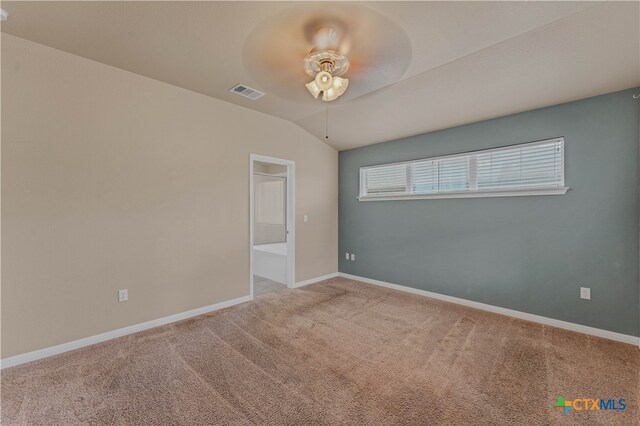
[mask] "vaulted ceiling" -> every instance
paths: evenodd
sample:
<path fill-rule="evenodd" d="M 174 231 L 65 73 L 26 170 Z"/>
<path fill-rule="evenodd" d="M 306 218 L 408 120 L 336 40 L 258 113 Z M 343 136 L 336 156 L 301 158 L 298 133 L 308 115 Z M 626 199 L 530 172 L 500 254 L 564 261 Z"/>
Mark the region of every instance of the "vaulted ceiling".
<path fill-rule="evenodd" d="M 640 85 L 640 2 L 370 2 L 348 3 L 307 2 L 34 2 L 2 1 L 2 8 L 9 12 L 9 20 L 2 23 L 2 31 L 97 61 L 294 122 L 339 150 L 370 144 L 610 92 Z M 402 33 L 395 39 L 389 39 L 402 54 L 392 59 L 381 57 L 379 62 L 392 78 L 367 81 L 367 75 L 347 75 L 353 84 L 342 98 L 330 103 L 314 100 L 296 80 L 291 83 L 296 96 L 285 96 L 264 82 L 251 60 L 247 60 L 248 44 L 266 23 L 284 17 L 311 16 L 345 8 L 384 18 Z M 266 96 L 254 101 L 230 93 L 229 89 L 239 82 L 266 92 Z M 302 57 L 299 70 L 283 69 L 304 76 Z M 375 40 L 376 29 L 372 28 L 371 40 Z"/>

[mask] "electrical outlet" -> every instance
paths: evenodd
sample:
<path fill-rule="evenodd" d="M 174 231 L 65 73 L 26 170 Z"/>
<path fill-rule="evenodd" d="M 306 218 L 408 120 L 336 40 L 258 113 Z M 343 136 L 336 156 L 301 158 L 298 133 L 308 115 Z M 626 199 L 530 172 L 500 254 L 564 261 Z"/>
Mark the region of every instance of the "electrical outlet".
<path fill-rule="evenodd" d="M 580 295 L 581 299 L 591 300 L 590 299 L 590 288 L 582 287 L 580 289 Z"/>
<path fill-rule="evenodd" d="M 118 293 L 118 298 L 119 302 L 123 302 L 128 300 L 128 290 L 126 289 L 120 289 Z"/>
<path fill-rule="evenodd" d="M 348 260 L 349 260 L 350 256 L 348 252 L 346 253 L 345 254 L 345 259 Z"/>
<path fill-rule="evenodd" d="M 305 223 L 308 222 L 308 216 L 306 213 L 303 217 L 303 220 Z"/>
<path fill-rule="evenodd" d="M 351 253 L 350 257 L 351 255 L 351 261 L 355 261 L 355 254 Z"/>

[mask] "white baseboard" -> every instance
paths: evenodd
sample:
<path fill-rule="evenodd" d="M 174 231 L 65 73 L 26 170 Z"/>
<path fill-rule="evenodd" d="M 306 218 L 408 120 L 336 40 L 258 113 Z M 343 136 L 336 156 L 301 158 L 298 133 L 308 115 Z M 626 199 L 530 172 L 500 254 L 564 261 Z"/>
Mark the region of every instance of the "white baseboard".
<path fill-rule="evenodd" d="M 415 294 L 517 318 L 529 321 L 617 341 L 640 346 L 640 337 L 632 336 L 582 325 L 531 314 L 432 292 L 349 274 L 337 272 L 295 283 L 294 289 L 327 280 L 338 276 L 401 291 Z M 3 369 L 33 361 L 138 332 L 207 313 L 253 300 L 249 295 L 238 298 L 156 319 L 66 343 L 14 356 L 0 360 L 0 368 Z"/>
<path fill-rule="evenodd" d="M 207 313 L 253 300 L 250 296 L 244 296 L 239 298 L 183 312 L 158 319 L 149 321 L 69 342 L 54 346 L 10 357 L 0 360 L 0 369 L 7 368 L 77 349 L 87 346 L 160 326 Z M 296 288 L 334 278 L 338 276 L 337 272 L 299 282 L 295 284 L 294 288 Z"/>
<path fill-rule="evenodd" d="M 207 313 L 239 304 L 252 300 L 249 295 L 238 298 L 191 310 L 133 325 L 96 335 L 50 347 L 6 358 L 0 361 L 0 368 L 2 369 L 18 365 L 80 348 L 149 329 Z"/>
<path fill-rule="evenodd" d="M 541 316 L 473 301 L 423 290 L 377 280 L 339 272 L 339 276 L 346 278 L 392 289 L 428 297 L 448 302 L 512 317 L 585 334 L 630 344 L 640 346 L 640 337 L 633 336 L 610 331 L 564 321 Z"/>
<path fill-rule="evenodd" d="M 338 277 L 340 273 L 336 272 L 332 273 L 318 277 L 313 278 L 295 283 L 294 288 L 297 288 L 311 284 L 312 284 L 333 278 Z"/>

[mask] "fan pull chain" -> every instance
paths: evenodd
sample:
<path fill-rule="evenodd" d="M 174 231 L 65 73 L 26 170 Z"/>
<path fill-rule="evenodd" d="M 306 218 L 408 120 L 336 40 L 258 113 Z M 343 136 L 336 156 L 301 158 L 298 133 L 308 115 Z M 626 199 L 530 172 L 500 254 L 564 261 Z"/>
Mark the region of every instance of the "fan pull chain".
<path fill-rule="evenodd" d="M 325 120 L 325 139 L 327 139 L 329 138 L 328 133 L 328 107 L 326 107 Z"/>

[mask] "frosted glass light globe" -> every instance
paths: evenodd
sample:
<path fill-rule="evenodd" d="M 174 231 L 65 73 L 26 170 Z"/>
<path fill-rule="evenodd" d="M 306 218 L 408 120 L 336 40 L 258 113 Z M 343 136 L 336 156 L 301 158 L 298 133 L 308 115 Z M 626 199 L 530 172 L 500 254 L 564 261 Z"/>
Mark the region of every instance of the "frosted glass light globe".
<path fill-rule="evenodd" d="M 321 91 L 325 91 L 332 87 L 332 83 L 333 79 L 331 74 L 326 71 L 322 71 L 317 74 L 315 78 L 315 82 L 317 86 Z"/>

